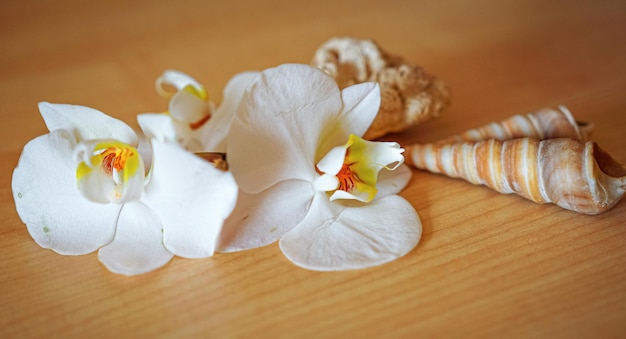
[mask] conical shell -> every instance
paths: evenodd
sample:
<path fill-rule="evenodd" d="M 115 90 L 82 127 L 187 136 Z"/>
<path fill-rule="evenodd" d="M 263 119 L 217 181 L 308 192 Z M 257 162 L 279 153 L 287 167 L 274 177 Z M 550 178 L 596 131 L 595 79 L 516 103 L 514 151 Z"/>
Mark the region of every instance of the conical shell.
<path fill-rule="evenodd" d="M 474 184 L 485 185 L 501 193 L 514 193 L 539 203 L 551 202 L 563 208 L 585 214 L 598 214 L 610 209 L 620 200 L 626 189 L 626 169 L 591 140 L 585 143 L 569 138 L 546 139 L 542 141 L 532 138 L 521 138 L 505 141 L 493 139 L 476 142 L 467 142 L 448 144 L 435 144 L 413 145 L 406 147 L 406 162 L 414 167 L 448 175 L 455 178 L 462 178 Z"/>
<path fill-rule="evenodd" d="M 526 137 L 534 138 L 540 140 L 554 138 L 570 138 L 581 141 L 588 141 L 593 125 L 589 123 L 577 122 L 565 106 L 560 106 L 556 108 L 544 108 L 532 113 L 521 115 L 516 115 L 500 122 L 494 122 L 439 141 L 436 143 L 449 143 L 465 141 L 478 141 L 492 139 L 503 140 L 507 140 Z"/>
<path fill-rule="evenodd" d="M 315 53 L 311 64 L 321 69 L 334 78 L 342 89 L 348 86 L 360 83 L 373 81 L 379 83 L 381 95 L 381 105 L 377 116 L 363 138 L 369 139 L 376 138 L 388 133 L 401 131 L 409 127 L 439 116 L 450 104 L 450 92 L 446 84 L 439 79 L 426 73 L 421 67 L 414 65 L 398 56 L 388 53 L 371 40 L 346 37 L 333 38 L 321 45 Z"/>

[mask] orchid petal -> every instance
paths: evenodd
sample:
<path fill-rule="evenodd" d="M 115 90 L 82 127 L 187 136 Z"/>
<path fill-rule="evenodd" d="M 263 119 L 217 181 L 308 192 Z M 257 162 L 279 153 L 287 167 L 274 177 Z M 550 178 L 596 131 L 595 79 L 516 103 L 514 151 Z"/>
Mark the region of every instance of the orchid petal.
<path fill-rule="evenodd" d="M 280 183 L 260 193 L 250 195 L 240 191 L 236 207 L 232 214 L 226 221 L 220 238 L 219 252 L 232 252 L 265 246 L 279 240 L 281 236 L 295 227 L 305 216 L 311 203 L 314 193 L 311 188 L 310 183 L 298 180 L 288 180 Z"/>
<path fill-rule="evenodd" d="M 196 132 L 190 128 L 188 123 L 184 123 L 173 119 L 171 115 L 165 114 L 140 114 L 137 118 L 140 126 L 145 135 L 149 138 L 158 140 L 162 142 L 166 142 L 178 144 L 185 149 L 191 152 L 202 152 L 204 149 L 199 140 L 196 139 Z"/>
<path fill-rule="evenodd" d="M 122 205 L 94 203 L 84 198 L 77 188 L 76 175 L 76 163 L 73 151 L 75 141 L 70 131 L 59 129 L 30 141 L 25 147 L 13 175 L 12 186 L 17 212 L 35 241 L 42 247 L 51 249 L 61 254 L 77 255 L 89 253 L 110 242 L 113 238 L 116 220 Z"/>
<path fill-rule="evenodd" d="M 151 168 L 152 158 L 152 152 L 151 139 L 146 137 L 143 133 L 137 136 L 139 140 L 138 143 L 137 150 L 144 164 L 144 171 L 148 171 L 149 168 Z"/>
<path fill-rule="evenodd" d="M 313 182 L 313 186 L 314 190 L 326 192 L 327 191 L 333 191 L 338 188 L 340 184 L 339 180 L 337 176 L 324 173 L 316 178 Z"/>
<path fill-rule="evenodd" d="M 177 142 L 177 132 L 171 116 L 164 114 L 145 113 L 147 114 L 140 114 L 136 117 L 141 129 L 146 136 L 148 138 L 175 143 Z"/>
<path fill-rule="evenodd" d="M 226 152 L 226 136 L 230 128 L 231 122 L 236 113 L 238 105 L 241 100 L 246 89 L 254 79 L 258 78 L 259 72 L 252 72 L 237 73 L 227 84 L 223 93 L 223 101 L 206 125 L 200 131 L 201 135 L 200 137 L 204 151 L 217 152 Z"/>
<path fill-rule="evenodd" d="M 344 163 L 345 158 L 348 147 L 347 145 L 341 145 L 333 148 L 318 162 L 317 167 L 319 171 L 330 174 L 335 175 L 340 171 Z"/>
<path fill-rule="evenodd" d="M 393 171 L 381 171 L 378 176 L 377 187 L 378 191 L 375 199 L 379 199 L 383 197 L 401 192 L 408 184 L 412 176 L 412 171 L 406 164 L 402 164 Z"/>
<path fill-rule="evenodd" d="M 345 125 L 350 126 L 349 133 L 361 136 L 367 131 L 376 117 L 380 107 L 381 98 L 380 93 L 380 88 L 378 84 L 374 82 L 366 82 L 344 88 L 342 91 L 342 100 L 344 104 L 340 117 Z M 349 136 L 345 134 L 345 139 Z"/>
<path fill-rule="evenodd" d="M 99 260 L 112 272 L 127 275 L 143 274 L 161 267 L 170 261 L 173 255 L 165 249 L 162 243 L 162 225 L 157 215 L 148 207 L 139 201 L 124 204 L 117 223 L 117 230 L 113 241 L 99 250 L 98 255 Z"/>
<path fill-rule="evenodd" d="M 368 202 L 372 200 L 377 191 L 373 190 L 373 194 L 371 191 L 366 191 L 356 190 L 351 192 L 340 190 L 336 190 L 329 198 L 330 201 L 341 200 L 351 199 L 358 200 L 362 202 Z"/>
<path fill-rule="evenodd" d="M 284 255 L 295 264 L 304 268 L 321 271 L 329 271 L 366 268 L 386 263 L 403 256 L 413 249 L 419 241 L 422 230 L 420 220 L 410 203 L 398 196 L 392 195 L 358 206 L 345 207 L 336 203 L 329 202 L 325 195 L 320 193 L 316 195 L 308 214 L 294 229 L 284 235 L 278 243 Z"/>
<path fill-rule="evenodd" d="M 137 145 L 137 137 L 134 131 L 130 127 L 120 120 L 113 118 L 95 109 L 83 106 L 63 104 L 53 104 L 42 101 L 39 105 L 39 109 L 49 131 L 53 131 L 59 129 L 66 129 L 71 131 L 76 139 L 80 140 L 103 139 L 115 139 L 131 145 Z"/>
<path fill-rule="evenodd" d="M 344 143 L 348 138 L 350 134 L 361 136 L 365 133 L 372 123 L 378 112 L 380 105 L 380 90 L 378 84 L 374 82 L 368 82 L 346 87 L 341 92 L 343 107 L 341 113 L 336 116 L 333 125 L 325 129 L 320 139 L 321 141 L 316 159 L 326 154 L 331 148 Z"/>
<path fill-rule="evenodd" d="M 174 119 L 192 124 L 202 122 L 211 116 L 211 108 L 206 101 L 203 100 L 196 94 L 193 91 L 183 90 L 174 94 L 169 103 L 169 112 Z"/>
<path fill-rule="evenodd" d="M 314 165 L 320 136 L 324 130 L 333 125 L 333 121 L 342 107 L 340 90 L 334 80 L 320 70 L 307 65 L 288 64 L 264 71 L 248 88 L 238 108 L 237 116 L 233 121 L 228 137 L 227 151 L 231 170 L 237 179 L 242 191 L 249 193 L 257 193 L 283 180 L 296 179 L 311 181 L 316 177 Z"/>
<path fill-rule="evenodd" d="M 189 258 L 198 258 L 211 256 L 214 252 L 223 222 L 233 210 L 237 197 L 237 186 L 231 174 L 217 169 L 211 164 L 173 144 L 153 141 L 153 165 L 150 181 L 146 187 L 144 201 L 157 212 L 163 223 L 163 232 L 164 244 L 168 250 L 176 255 Z"/>
<path fill-rule="evenodd" d="M 176 94 L 166 90 L 165 86 L 172 86 L 177 89 L 177 92 L 182 90 L 186 87 L 191 86 L 197 93 L 201 99 L 206 100 L 208 96 L 204 87 L 192 77 L 182 72 L 175 70 L 166 70 L 155 82 L 155 88 L 160 95 L 166 98 L 170 98 Z"/>

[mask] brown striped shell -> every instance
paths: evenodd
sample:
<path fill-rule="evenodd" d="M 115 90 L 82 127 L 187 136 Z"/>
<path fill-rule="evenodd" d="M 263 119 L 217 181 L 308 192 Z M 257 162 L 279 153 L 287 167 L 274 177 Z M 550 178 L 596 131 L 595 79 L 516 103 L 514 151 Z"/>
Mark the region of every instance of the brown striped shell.
<path fill-rule="evenodd" d="M 539 140 L 555 138 L 572 138 L 581 141 L 588 141 L 593 128 L 593 124 L 576 121 L 568 109 L 564 106 L 559 106 L 555 108 L 544 108 L 534 112 L 522 115 L 516 115 L 501 121 L 488 124 L 445 139 L 439 140 L 438 143 L 449 143 L 465 141 L 478 141 L 491 139 L 504 140 L 526 137 L 534 138 Z"/>
<path fill-rule="evenodd" d="M 626 189 L 626 169 L 616 161 L 593 141 L 583 142 L 569 138 L 558 138 L 539 141 L 533 138 L 519 138 L 505 141 L 492 139 L 475 142 L 465 142 L 446 144 L 435 144 L 413 145 L 406 147 L 406 162 L 416 168 L 444 174 L 454 178 L 462 178 L 474 184 L 487 186 L 501 193 L 514 193 L 538 203 L 551 202 L 563 208 L 585 214 L 598 214 L 610 209 L 620 200 Z"/>

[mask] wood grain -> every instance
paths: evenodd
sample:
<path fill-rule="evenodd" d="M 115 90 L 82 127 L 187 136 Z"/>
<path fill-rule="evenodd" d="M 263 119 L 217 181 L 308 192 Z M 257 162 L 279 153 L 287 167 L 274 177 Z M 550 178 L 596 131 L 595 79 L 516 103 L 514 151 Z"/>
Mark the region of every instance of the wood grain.
<path fill-rule="evenodd" d="M 552 205 L 541 205 L 445 177 L 417 171 L 403 194 L 419 212 L 425 231 L 420 246 L 402 259 L 374 269 L 333 273 L 310 272 L 291 265 L 275 245 L 235 254 L 219 254 L 207 260 L 174 259 L 164 269 L 131 279 L 109 273 L 98 261 L 95 254 L 75 257 L 61 256 L 37 246 L 17 216 L 10 189 L 11 174 L 25 142 L 46 132 L 35 105 L 40 101 L 79 104 L 97 108 L 136 127 L 137 113 L 162 111 L 167 103 L 155 94 L 152 81 L 166 68 L 180 69 L 201 80 L 219 103 L 223 86 L 235 72 L 263 69 L 287 62 L 308 63 L 317 47 L 330 37 L 348 35 L 372 38 L 386 49 L 415 62 L 447 82 L 453 91 L 452 106 L 441 118 L 384 138 L 405 144 L 430 141 L 515 114 L 530 112 L 547 105 L 566 104 L 578 119 L 595 122 L 593 139 L 622 163 L 626 163 L 626 4 L 622 1 L 367 1 L 224 1 L 214 3 L 184 0 L 169 3 L 149 0 L 92 2 L 60 0 L 7 2 L 0 13 L 0 91 L 3 95 L 0 133 L 0 337 L 113 337 L 117 335 L 149 337 L 338 337 L 346 334 L 403 337 L 574 337 L 619 338 L 626 334 L 626 201 L 604 214 L 592 217 L 575 214 Z"/>

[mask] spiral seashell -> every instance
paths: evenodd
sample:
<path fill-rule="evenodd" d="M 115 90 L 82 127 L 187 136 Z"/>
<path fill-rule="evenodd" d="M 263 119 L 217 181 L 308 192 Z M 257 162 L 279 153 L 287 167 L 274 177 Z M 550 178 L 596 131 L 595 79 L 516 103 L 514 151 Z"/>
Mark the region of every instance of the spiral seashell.
<path fill-rule="evenodd" d="M 416 144 L 405 147 L 406 162 L 414 167 L 448 175 L 455 178 L 462 178 L 474 184 L 487 186 L 501 193 L 514 193 L 538 203 L 553 203 L 563 208 L 585 214 L 598 214 L 610 209 L 620 200 L 626 189 L 626 169 L 591 140 L 585 143 L 569 138 L 558 138 L 539 141 L 533 138 L 520 138 L 506 141 L 492 139 L 476 142 L 466 142 L 447 144 Z"/>
<path fill-rule="evenodd" d="M 590 123 L 577 122 L 565 106 L 559 106 L 556 108 L 543 108 L 536 112 L 523 115 L 517 115 L 499 122 L 494 122 L 439 141 L 437 143 L 449 143 L 467 141 L 478 141 L 491 139 L 504 140 L 508 140 L 518 138 L 529 137 L 541 140 L 553 138 L 572 138 L 583 142 L 588 140 L 594 125 Z"/>

